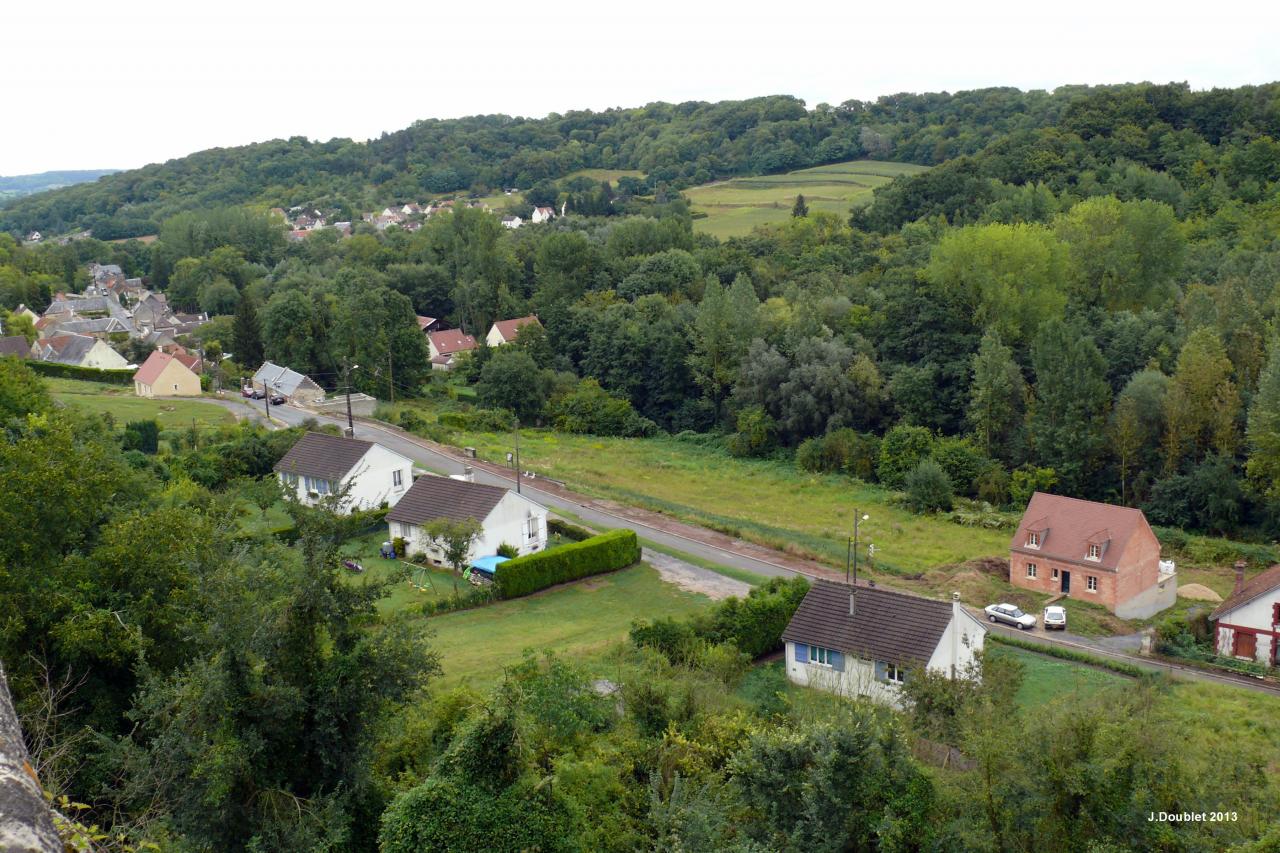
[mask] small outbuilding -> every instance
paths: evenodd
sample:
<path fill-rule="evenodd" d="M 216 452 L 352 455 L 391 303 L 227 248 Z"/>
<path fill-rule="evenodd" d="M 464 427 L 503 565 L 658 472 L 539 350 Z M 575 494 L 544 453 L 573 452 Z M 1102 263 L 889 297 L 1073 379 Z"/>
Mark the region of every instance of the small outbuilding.
<path fill-rule="evenodd" d="M 308 377 L 286 367 L 276 365 L 268 361 L 261 366 L 252 378 L 252 386 L 256 389 L 268 394 L 280 394 L 293 403 L 311 403 L 324 401 L 325 392 L 318 384 Z"/>

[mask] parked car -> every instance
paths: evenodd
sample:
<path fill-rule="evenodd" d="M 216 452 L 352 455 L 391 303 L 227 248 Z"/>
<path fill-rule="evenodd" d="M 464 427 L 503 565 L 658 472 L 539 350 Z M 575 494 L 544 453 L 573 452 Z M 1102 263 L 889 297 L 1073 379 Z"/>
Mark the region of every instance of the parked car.
<path fill-rule="evenodd" d="M 1029 630 L 1035 627 L 1037 622 L 1036 617 L 1025 613 L 1016 606 L 1006 603 L 988 605 L 985 609 L 989 621 L 993 623 L 1002 622 L 1024 630 Z"/>
<path fill-rule="evenodd" d="M 282 405 L 286 403 L 287 399 L 284 395 L 278 394 L 273 394 L 270 399 L 271 405 Z"/>
<path fill-rule="evenodd" d="M 1065 608 L 1059 605 L 1051 605 L 1045 608 L 1043 619 L 1043 624 L 1046 631 L 1052 629 L 1065 630 L 1067 625 L 1067 617 Z"/>
<path fill-rule="evenodd" d="M 242 387 L 242 396 L 252 399 L 261 399 L 265 396 L 264 392 L 258 389 L 250 387 Z"/>

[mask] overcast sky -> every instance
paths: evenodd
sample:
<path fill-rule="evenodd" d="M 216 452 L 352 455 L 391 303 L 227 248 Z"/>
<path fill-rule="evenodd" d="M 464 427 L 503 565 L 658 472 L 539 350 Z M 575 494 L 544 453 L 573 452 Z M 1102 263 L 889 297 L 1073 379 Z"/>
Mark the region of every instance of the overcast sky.
<path fill-rule="evenodd" d="M 131 168 L 209 148 L 298 135 L 366 139 L 425 118 L 490 113 L 537 116 L 574 109 L 641 105 L 650 101 L 718 100 L 786 92 L 812 105 L 907 91 L 951 91 L 995 85 L 1050 89 L 1063 84 L 1178 80 L 1198 89 L 1280 80 L 1280 2 L 1154 3 L 1120 0 L 1062 3 L 1010 2 L 756 2 L 561 0 L 463 0 L 459 2 L 222 0 L 218 1 L 7 3 L 0 27 L 0 78 L 6 82 L 0 146 L 0 175 L 78 168 Z"/>

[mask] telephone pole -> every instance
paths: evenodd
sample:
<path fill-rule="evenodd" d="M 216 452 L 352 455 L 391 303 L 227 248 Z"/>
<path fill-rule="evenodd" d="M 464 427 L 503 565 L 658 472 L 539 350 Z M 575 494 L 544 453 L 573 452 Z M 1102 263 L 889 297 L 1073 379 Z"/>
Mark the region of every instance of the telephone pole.
<path fill-rule="evenodd" d="M 389 402 L 394 406 L 394 379 L 392 355 L 389 348 L 388 352 L 389 398 Z"/>
<path fill-rule="evenodd" d="M 346 357 L 343 358 L 344 373 L 344 381 L 346 397 L 346 405 L 348 421 L 347 436 L 354 437 L 354 427 L 351 403 L 351 395 L 350 372 L 353 369 L 358 369 L 360 365 L 350 365 Z"/>
<path fill-rule="evenodd" d="M 515 420 L 515 473 L 516 477 L 517 493 L 521 494 L 521 472 L 519 454 L 519 421 L 517 417 Z"/>

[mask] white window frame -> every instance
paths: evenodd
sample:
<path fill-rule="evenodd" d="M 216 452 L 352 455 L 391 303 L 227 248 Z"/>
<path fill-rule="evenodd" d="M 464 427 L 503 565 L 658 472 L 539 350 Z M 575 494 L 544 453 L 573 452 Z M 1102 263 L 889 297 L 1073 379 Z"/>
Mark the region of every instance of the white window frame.
<path fill-rule="evenodd" d="M 1039 549 L 1040 545 L 1040 534 L 1037 532 L 1029 532 L 1027 538 L 1027 547 Z"/>
<path fill-rule="evenodd" d="M 1097 576 L 1091 575 L 1086 575 L 1086 585 L 1087 591 L 1094 592 L 1098 592 L 1098 580 Z"/>
<path fill-rule="evenodd" d="M 403 473 L 402 469 L 396 469 L 392 472 L 393 478 L 393 486 L 397 488 L 403 488 Z"/>
<path fill-rule="evenodd" d="M 1090 543 L 1087 550 L 1086 559 L 1097 561 L 1101 560 L 1102 546 L 1099 544 Z"/>
<path fill-rule="evenodd" d="M 332 490 L 331 484 L 327 479 L 305 476 L 304 480 L 307 493 L 315 492 L 318 496 L 324 496 L 330 494 Z"/>
<path fill-rule="evenodd" d="M 831 661 L 831 656 L 832 650 L 811 645 L 809 647 L 809 658 L 808 663 L 811 665 L 829 668 L 832 666 Z"/>
<path fill-rule="evenodd" d="M 409 523 L 403 522 L 399 522 L 399 537 L 403 539 L 407 540 L 411 537 L 412 527 Z"/>
<path fill-rule="evenodd" d="M 299 481 L 299 477 L 296 473 L 282 472 L 282 474 L 285 484 L 296 490 Z"/>
<path fill-rule="evenodd" d="M 901 685 L 905 683 L 905 677 L 906 673 L 905 669 L 887 661 L 884 664 L 885 683 Z"/>
<path fill-rule="evenodd" d="M 1029 562 L 1026 565 L 1026 577 L 1030 579 L 1037 579 L 1037 564 Z"/>

